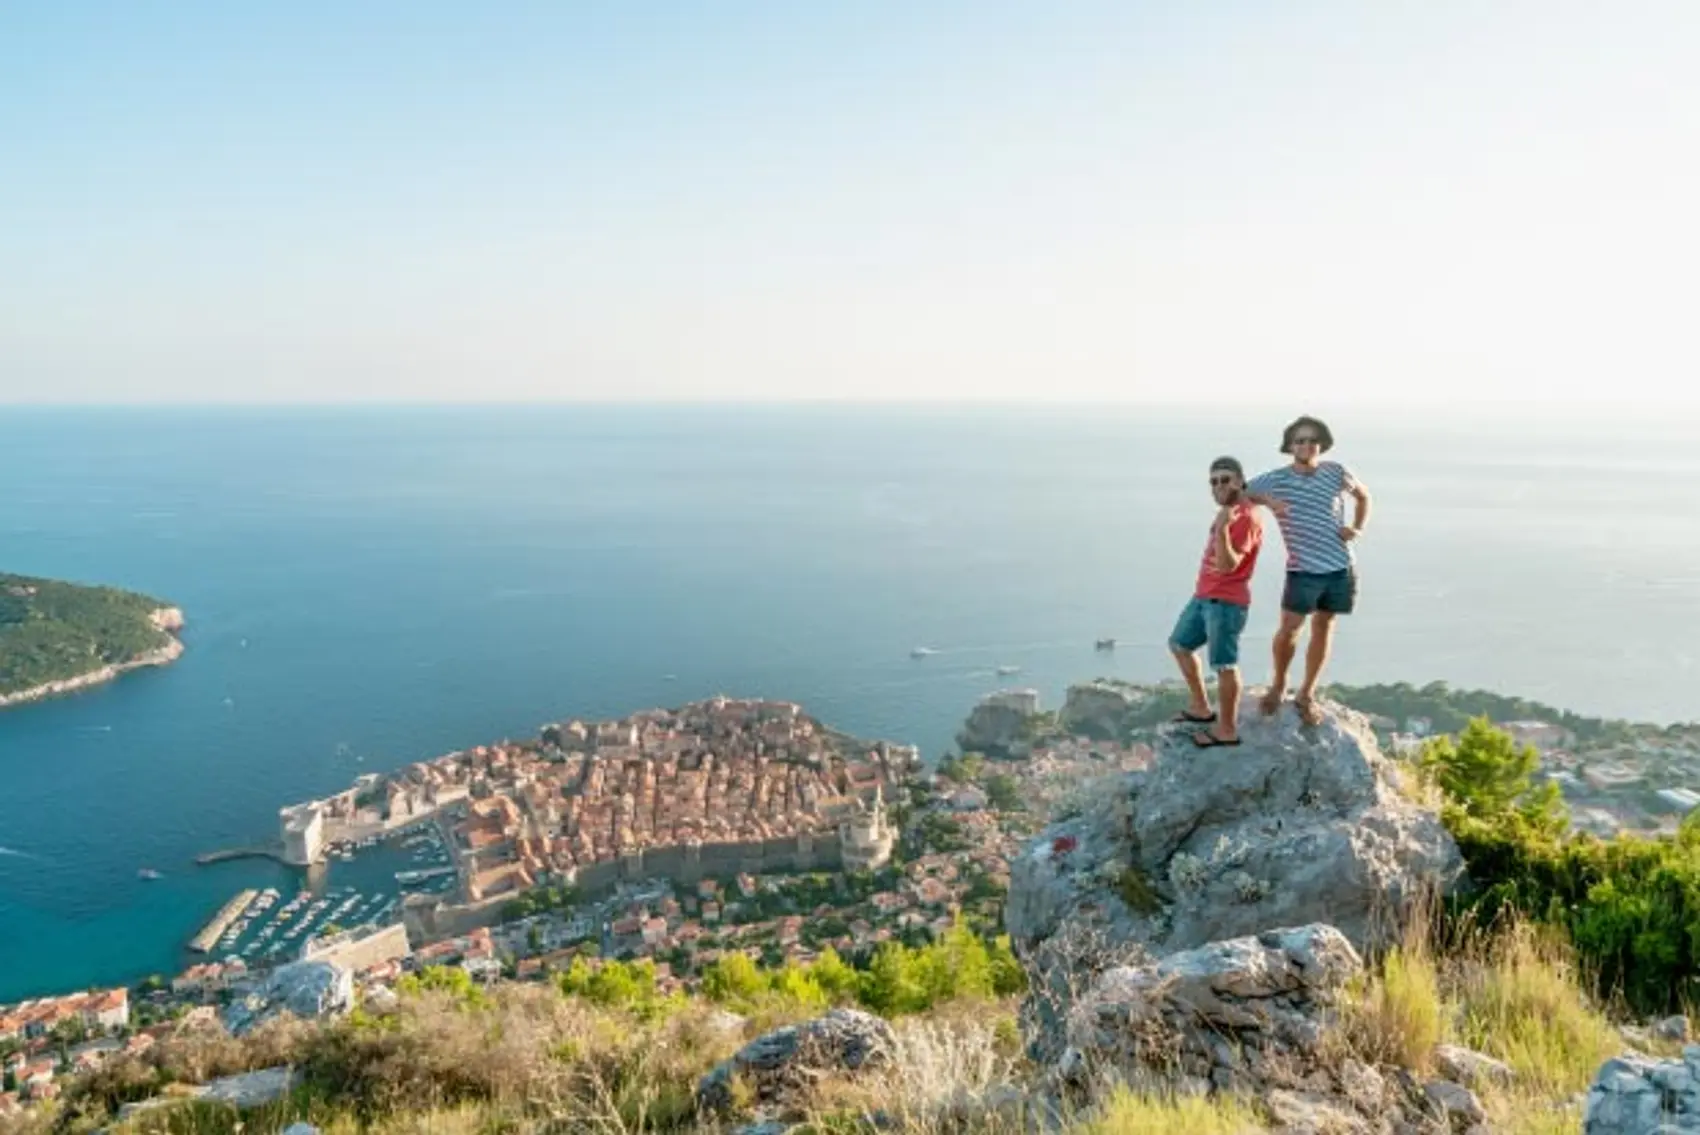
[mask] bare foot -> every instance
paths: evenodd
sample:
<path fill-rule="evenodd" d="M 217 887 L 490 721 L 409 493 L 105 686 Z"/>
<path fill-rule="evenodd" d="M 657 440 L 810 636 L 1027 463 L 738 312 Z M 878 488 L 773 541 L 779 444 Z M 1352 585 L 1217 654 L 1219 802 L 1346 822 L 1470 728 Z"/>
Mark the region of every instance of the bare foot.
<path fill-rule="evenodd" d="M 1283 691 L 1279 688 L 1272 686 L 1259 698 L 1258 703 L 1261 713 L 1265 716 L 1271 716 L 1278 712 L 1283 698 Z"/>
<path fill-rule="evenodd" d="M 1301 695 L 1295 699 L 1295 706 L 1304 724 L 1314 726 L 1321 724 L 1323 720 L 1323 712 L 1310 695 Z"/>

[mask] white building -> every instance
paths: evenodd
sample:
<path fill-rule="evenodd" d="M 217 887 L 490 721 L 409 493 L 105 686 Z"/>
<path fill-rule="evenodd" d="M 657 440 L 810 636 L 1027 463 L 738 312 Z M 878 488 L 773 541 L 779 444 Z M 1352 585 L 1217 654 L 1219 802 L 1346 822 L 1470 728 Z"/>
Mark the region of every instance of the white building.
<path fill-rule="evenodd" d="M 1031 716 L 1040 712 L 1041 704 L 1039 690 L 1030 688 L 999 690 L 980 699 L 982 705 L 1006 708 L 1026 716 Z"/>
<path fill-rule="evenodd" d="M 841 851 L 843 866 L 846 871 L 878 869 L 888 863 L 898 835 L 886 817 L 882 788 L 876 787 L 874 803 L 871 808 L 864 806 L 844 824 L 841 830 Z"/>
<path fill-rule="evenodd" d="M 306 866 L 318 862 L 322 855 L 324 843 L 324 814 L 317 801 L 280 809 L 280 825 L 285 861 L 293 865 Z"/>
<path fill-rule="evenodd" d="M 1700 805 L 1700 794 L 1688 789 L 1679 788 L 1660 789 L 1656 795 L 1661 801 L 1677 811 L 1685 813 Z"/>

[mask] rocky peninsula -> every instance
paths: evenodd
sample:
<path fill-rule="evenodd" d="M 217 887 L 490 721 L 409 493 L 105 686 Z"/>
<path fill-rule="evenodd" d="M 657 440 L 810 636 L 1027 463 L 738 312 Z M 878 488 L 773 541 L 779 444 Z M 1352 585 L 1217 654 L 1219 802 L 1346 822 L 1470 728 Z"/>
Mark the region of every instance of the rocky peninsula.
<path fill-rule="evenodd" d="M 113 680 L 127 670 L 171 664 L 185 649 L 179 635 L 186 621 L 180 609 L 153 597 L 112 588 L 0 573 L 0 709 L 71 693 Z"/>

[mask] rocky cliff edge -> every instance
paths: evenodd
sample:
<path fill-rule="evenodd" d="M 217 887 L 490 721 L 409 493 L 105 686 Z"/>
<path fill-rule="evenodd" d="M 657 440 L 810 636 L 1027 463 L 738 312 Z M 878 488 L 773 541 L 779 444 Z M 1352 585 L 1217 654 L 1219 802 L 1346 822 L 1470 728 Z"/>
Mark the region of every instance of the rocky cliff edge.
<path fill-rule="evenodd" d="M 1364 716 L 1330 703 L 1320 726 L 1304 727 L 1290 706 L 1265 719 L 1249 692 L 1241 716 L 1241 746 L 1199 749 L 1191 743 L 1192 726 L 1165 727 L 1151 768 L 1085 787 L 1075 810 L 1065 810 L 1014 862 L 1005 926 L 1036 979 L 1025 1013 L 1036 1056 L 1054 1059 L 1065 1045 L 1064 1024 L 1072 1000 L 1109 968 L 1276 929 L 1321 924 L 1337 928 L 1356 950 L 1372 950 L 1395 938 L 1411 905 L 1461 884 L 1463 859 L 1436 814 L 1403 793 L 1401 769 L 1382 755 Z"/>

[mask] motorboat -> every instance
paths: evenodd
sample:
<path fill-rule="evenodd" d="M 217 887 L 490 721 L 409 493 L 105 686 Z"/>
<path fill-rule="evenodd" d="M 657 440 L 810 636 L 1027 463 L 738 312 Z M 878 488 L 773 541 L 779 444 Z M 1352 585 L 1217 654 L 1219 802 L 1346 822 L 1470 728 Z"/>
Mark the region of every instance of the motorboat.
<path fill-rule="evenodd" d="M 1098 639 L 1095 644 L 1095 649 L 1099 651 L 1111 651 L 1115 649 L 1117 645 L 1117 640 L 1114 637 Z"/>
<path fill-rule="evenodd" d="M 935 655 L 939 652 L 935 649 L 926 647 L 916 647 L 911 652 L 911 657 L 917 659 Z"/>
<path fill-rule="evenodd" d="M 1021 672 L 1021 666 L 1011 665 L 998 666 L 996 671 L 999 676 L 1010 676 Z"/>

